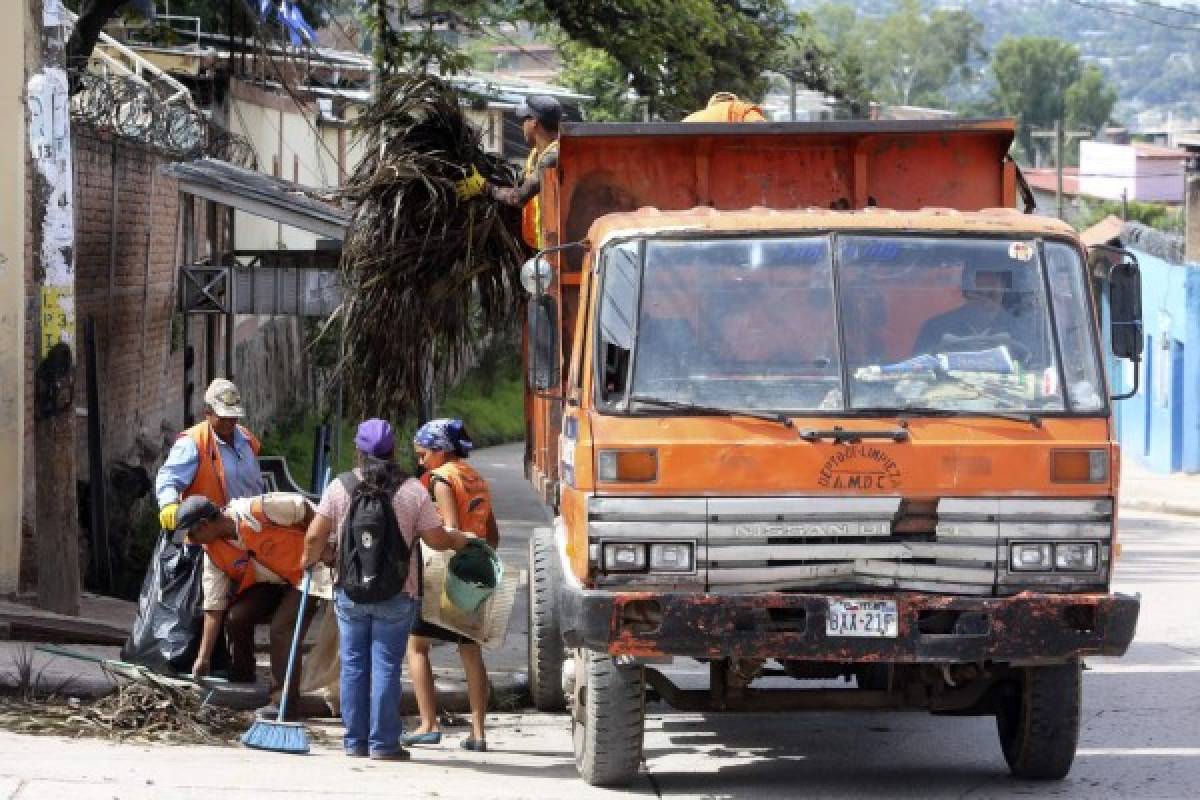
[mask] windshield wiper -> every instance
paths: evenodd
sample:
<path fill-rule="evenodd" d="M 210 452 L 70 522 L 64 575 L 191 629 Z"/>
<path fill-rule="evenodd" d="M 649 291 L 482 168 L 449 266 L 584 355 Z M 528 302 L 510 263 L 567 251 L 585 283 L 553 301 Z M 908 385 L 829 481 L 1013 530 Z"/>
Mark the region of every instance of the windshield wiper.
<path fill-rule="evenodd" d="M 640 395 L 630 395 L 628 400 L 669 409 L 735 417 L 748 417 L 778 423 L 787 428 L 795 427 L 793 421 L 785 415 L 777 412 L 764 412 L 745 409 L 727 408 L 697 404 L 683 401 L 676 401 Z"/>
<path fill-rule="evenodd" d="M 969 416 L 977 416 L 1004 419 L 1027 423 L 1036 428 L 1042 427 L 1042 420 L 1040 416 L 1027 412 L 991 410 L 959 409 L 950 409 L 937 407 L 917 405 L 858 407 L 850 409 L 853 413 L 864 413 L 889 414 L 901 417 L 908 415 L 920 415 L 938 417 Z"/>

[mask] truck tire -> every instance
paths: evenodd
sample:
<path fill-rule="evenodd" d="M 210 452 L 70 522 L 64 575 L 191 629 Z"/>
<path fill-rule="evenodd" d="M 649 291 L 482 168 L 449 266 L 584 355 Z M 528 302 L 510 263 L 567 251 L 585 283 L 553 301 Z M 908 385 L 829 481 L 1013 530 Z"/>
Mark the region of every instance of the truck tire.
<path fill-rule="evenodd" d="M 645 710 L 645 684 L 643 668 L 618 666 L 610 656 L 604 653 L 582 650 L 576 657 L 585 660 L 581 669 L 584 686 L 577 688 L 572 717 L 573 742 L 577 767 L 580 776 L 590 785 L 612 787 L 626 786 L 637 777 L 642 757 Z"/>
<path fill-rule="evenodd" d="M 562 688 L 562 670 L 564 659 L 564 650 L 556 607 L 557 595 L 553 560 L 556 556 L 550 531 L 538 529 L 530 536 L 529 555 L 530 574 L 529 581 L 528 657 L 530 693 L 534 707 L 540 711 L 555 712 L 565 709 L 565 699 Z"/>
<path fill-rule="evenodd" d="M 1069 664 L 1022 668 L 1020 684 L 1001 698 L 997 714 L 997 726 L 1005 758 L 1013 776 L 1024 779 L 1045 780 L 1059 780 L 1067 775 L 1074 759 L 1079 736 L 1081 712 L 1082 674 L 1080 662 L 1072 660 Z"/>

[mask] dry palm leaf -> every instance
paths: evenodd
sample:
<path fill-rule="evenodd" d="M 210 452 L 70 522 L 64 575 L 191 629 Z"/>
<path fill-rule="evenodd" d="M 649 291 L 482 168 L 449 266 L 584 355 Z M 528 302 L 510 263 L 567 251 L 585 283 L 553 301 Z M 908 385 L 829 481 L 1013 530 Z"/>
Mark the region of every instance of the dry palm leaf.
<path fill-rule="evenodd" d="M 490 182 L 504 187 L 518 182 L 514 168 L 483 150 L 478 131 L 469 124 L 457 93 L 436 77 L 397 78 L 385 84 L 359 121 L 367 152 L 343 194 L 355 205 L 344 244 L 341 267 L 345 299 L 339 312 L 346 343 L 342 360 L 351 404 L 360 413 L 398 417 L 415 409 L 428 383 L 444 384 L 481 338 L 513 322 L 521 305 L 518 275 L 525 253 L 519 235 L 519 212 L 483 196 L 460 202 L 454 184 L 466 176 L 472 165 Z"/>

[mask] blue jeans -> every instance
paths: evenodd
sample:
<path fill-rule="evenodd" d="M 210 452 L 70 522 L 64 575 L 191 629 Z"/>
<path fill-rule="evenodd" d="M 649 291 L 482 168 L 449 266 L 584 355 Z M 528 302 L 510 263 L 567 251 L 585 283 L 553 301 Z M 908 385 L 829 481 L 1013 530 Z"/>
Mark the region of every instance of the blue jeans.
<path fill-rule="evenodd" d="M 417 600 L 403 593 L 383 602 L 370 604 L 354 603 L 338 588 L 334 593 L 335 611 L 339 630 L 341 713 L 345 729 L 344 746 L 347 752 L 381 754 L 395 753 L 399 748 L 403 725 L 400 713 L 401 681 L 408 637 L 419 608 Z"/>

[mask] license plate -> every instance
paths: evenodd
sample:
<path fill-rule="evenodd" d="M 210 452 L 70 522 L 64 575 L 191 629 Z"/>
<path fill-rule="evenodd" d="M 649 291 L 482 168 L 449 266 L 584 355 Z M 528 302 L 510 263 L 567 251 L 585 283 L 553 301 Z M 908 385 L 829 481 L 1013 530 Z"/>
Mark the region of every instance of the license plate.
<path fill-rule="evenodd" d="M 827 614 L 827 635 L 842 637 L 865 637 L 896 638 L 898 634 L 898 616 L 896 602 L 892 600 L 876 600 L 830 599 Z"/>

